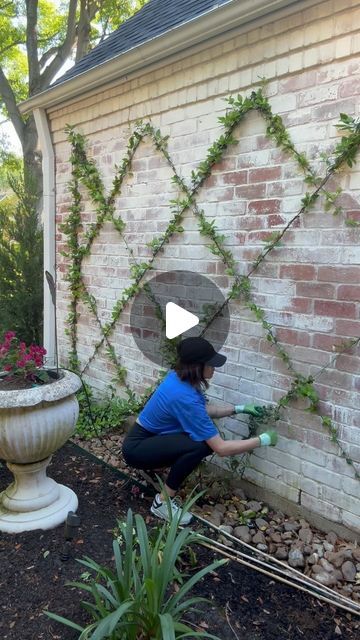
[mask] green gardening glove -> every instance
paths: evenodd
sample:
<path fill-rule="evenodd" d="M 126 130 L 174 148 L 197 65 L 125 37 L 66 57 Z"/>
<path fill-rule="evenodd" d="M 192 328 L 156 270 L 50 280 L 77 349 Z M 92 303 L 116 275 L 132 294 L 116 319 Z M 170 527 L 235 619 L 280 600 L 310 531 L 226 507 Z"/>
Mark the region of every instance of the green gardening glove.
<path fill-rule="evenodd" d="M 235 412 L 236 414 L 241 413 L 247 414 L 252 416 L 256 418 L 258 418 L 262 417 L 263 413 L 264 410 L 262 406 L 260 406 L 252 404 L 247 404 L 245 405 L 235 405 Z"/>
<path fill-rule="evenodd" d="M 272 430 L 268 431 L 263 433 L 259 435 L 260 445 L 261 446 L 274 446 L 276 445 L 278 440 L 278 433 Z"/>

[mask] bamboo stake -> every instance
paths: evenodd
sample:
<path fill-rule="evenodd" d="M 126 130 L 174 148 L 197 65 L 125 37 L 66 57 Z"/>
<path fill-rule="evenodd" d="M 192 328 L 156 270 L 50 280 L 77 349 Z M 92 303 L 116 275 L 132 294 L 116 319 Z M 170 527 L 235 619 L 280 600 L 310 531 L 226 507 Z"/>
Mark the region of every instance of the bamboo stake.
<path fill-rule="evenodd" d="M 345 596 L 336 592 L 325 585 L 321 585 L 312 578 L 305 575 L 296 569 L 260 550 L 255 549 L 250 545 L 240 540 L 231 534 L 225 531 L 198 515 L 194 514 L 196 518 L 208 526 L 237 544 L 250 550 L 253 554 L 255 553 L 264 557 L 265 561 L 265 566 L 272 563 L 278 565 L 281 569 L 276 568 L 277 572 L 282 570 L 287 575 L 289 575 L 303 583 L 307 583 L 317 589 L 328 593 L 332 598 L 336 598 L 343 601 L 348 604 L 350 603 L 356 613 L 360 616 L 360 606 Z M 259 559 L 252 556 L 247 556 L 239 551 L 235 551 L 235 553 L 259 563 L 262 563 Z M 218 545 L 225 546 L 216 541 L 211 541 Z"/>
<path fill-rule="evenodd" d="M 315 594 L 305 587 L 294 583 L 288 580 L 259 567 L 254 566 L 250 563 L 237 557 L 236 555 L 232 555 L 229 553 L 219 549 L 214 546 L 204 542 L 203 544 L 208 548 L 234 561 L 246 566 L 259 572 L 271 578 L 281 582 L 289 586 L 293 587 L 302 591 L 314 597 L 334 606 L 339 607 L 353 614 L 360 615 L 360 613 L 348 607 L 341 603 L 332 600 L 323 595 Z"/>

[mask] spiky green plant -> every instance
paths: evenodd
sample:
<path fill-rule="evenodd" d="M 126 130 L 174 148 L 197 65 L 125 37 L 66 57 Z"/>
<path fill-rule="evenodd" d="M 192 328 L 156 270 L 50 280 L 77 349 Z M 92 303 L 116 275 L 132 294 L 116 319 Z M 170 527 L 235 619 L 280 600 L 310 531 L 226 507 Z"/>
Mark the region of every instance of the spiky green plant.
<path fill-rule="evenodd" d="M 201 537 L 187 528 L 179 529 L 179 520 L 184 509 L 169 524 L 165 523 L 154 538 L 149 535 L 143 518 L 129 510 L 126 521 L 121 527 L 122 537 L 113 541 L 113 551 L 115 562 L 114 571 L 88 558 L 78 561 L 94 574 L 94 578 L 89 582 L 88 577 L 83 582 L 73 582 L 68 584 L 86 591 L 92 599 L 82 603 L 94 620 L 85 627 L 56 614 L 45 612 L 51 618 L 80 632 L 79 640 L 176 640 L 182 638 L 218 638 L 205 632 L 196 631 L 183 621 L 184 615 L 196 610 L 196 604 L 207 599 L 188 595 L 193 586 L 207 574 L 228 561 L 218 560 L 203 568 L 189 578 L 180 574 L 176 565 L 178 559 L 184 548 L 200 541 Z M 183 508 L 188 509 L 194 498 Z"/>

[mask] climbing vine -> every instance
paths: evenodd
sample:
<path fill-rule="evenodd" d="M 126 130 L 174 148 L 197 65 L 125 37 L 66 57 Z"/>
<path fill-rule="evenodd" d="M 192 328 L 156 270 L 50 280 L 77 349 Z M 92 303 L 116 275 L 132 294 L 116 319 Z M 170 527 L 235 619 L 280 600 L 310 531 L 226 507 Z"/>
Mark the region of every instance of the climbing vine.
<path fill-rule="evenodd" d="M 353 166 L 360 143 L 360 122 L 345 114 L 340 114 L 340 121 L 337 126 L 344 134 L 330 156 L 322 156 L 326 174 L 322 177 L 313 170 L 306 155 L 297 151 L 279 115 L 273 115 L 268 100 L 261 88 L 247 97 L 229 97 L 226 114 L 219 119 L 223 127 L 223 132 L 208 150 L 205 158 L 191 174 L 190 187 L 177 171 L 168 150 L 168 139 L 150 123 L 139 122 L 129 139 L 124 159 L 117 167 L 110 194 L 106 196 L 103 182 L 95 162 L 87 156 L 85 138 L 69 125 L 67 132 L 71 148 L 72 178 L 69 187 L 73 200 L 69 215 L 61 230 L 67 236 L 67 248 L 64 254 L 69 259 L 68 281 L 71 294 L 70 312 L 67 319 L 68 333 L 71 345 L 70 366 L 83 373 L 103 345 L 115 368 L 117 382 L 123 385 L 132 403 L 134 396 L 126 381 L 126 370 L 122 365 L 110 341 L 111 335 L 126 306 L 146 285 L 145 277 L 153 267 L 155 259 L 175 234 L 183 232 L 182 222 L 185 212 L 190 209 L 196 217 L 200 234 L 209 240 L 208 249 L 224 263 L 226 273 L 233 281 L 223 305 L 215 308 L 210 304 L 202 320 L 203 334 L 231 300 L 239 300 L 252 312 L 263 328 L 267 340 L 275 349 L 291 375 L 291 385 L 289 391 L 281 397 L 277 404 L 269 408 L 264 420 L 279 420 L 284 409 L 295 399 L 304 398 L 308 401 L 308 410 L 319 414 L 319 398 L 314 383 L 321 373 L 332 364 L 339 354 L 350 350 L 360 343 L 360 336 L 341 344 L 331 362 L 314 376 L 304 376 L 297 372 L 286 349 L 281 345 L 263 309 L 256 303 L 252 294 L 251 277 L 270 253 L 278 248 L 284 236 L 297 220 L 310 210 L 321 194 L 324 198 L 324 209 L 338 215 L 342 209 L 337 203 L 341 190 L 331 191 L 327 189 L 328 180 L 344 165 Z M 230 249 L 225 246 L 226 237 L 219 233 L 214 220 L 209 221 L 197 203 L 196 196 L 216 163 L 220 162 L 229 147 L 238 143 L 233 133 L 249 112 L 254 110 L 260 113 L 266 122 L 266 134 L 279 148 L 293 159 L 303 173 L 309 190 L 301 200 L 299 209 L 282 230 L 267 234 L 264 247 L 253 261 L 246 275 L 238 274 L 236 261 Z M 147 244 L 152 253 L 146 262 L 137 262 L 123 235 L 125 224 L 114 208 L 116 197 L 120 194 L 124 179 L 130 172 L 135 152 L 145 136 L 149 138 L 166 160 L 173 173 L 172 180 L 181 194 L 170 202 L 171 218 L 165 231 Z M 111 221 L 125 243 L 129 252 L 131 285 L 125 288 L 113 308 L 111 320 L 104 324 L 100 320 L 95 299 L 86 289 L 81 272 L 82 260 L 91 253 L 91 248 L 105 221 Z M 95 317 L 101 335 L 90 358 L 81 371 L 77 351 L 77 332 L 78 306 L 81 301 Z M 80 237 L 82 230 L 80 185 L 86 186 L 96 210 L 96 219 Z M 329 416 L 321 416 L 322 425 L 348 464 L 352 465 L 356 479 L 360 477 L 352 460 L 341 445 L 337 428 Z M 175 342 L 167 340 L 165 347 L 167 363 L 173 362 Z M 150 388 L 138 400 L 139 407 L 145 403 L 154 388 Z M 260 423 L 252 419 L 249 424 L 251 434 L 255 433 Z M 348 219 L 347 224 L 357 226 L 357 221 Z M 156 311 L 161 320 L 161 308 Z"/>

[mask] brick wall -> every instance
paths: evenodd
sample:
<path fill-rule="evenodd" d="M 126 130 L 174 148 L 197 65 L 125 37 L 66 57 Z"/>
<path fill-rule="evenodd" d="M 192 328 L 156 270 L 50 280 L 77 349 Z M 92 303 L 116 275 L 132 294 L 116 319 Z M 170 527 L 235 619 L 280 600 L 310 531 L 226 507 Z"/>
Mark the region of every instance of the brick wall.
<path fill-rule="evenodd" d="M 267 92 L 273 111 L 281 115 L 299 151 L 305 152 L 316 170 L 323 174 L 320 152 L 328 152 L 340 138 L 335 126 L 341 112 L 359 116 L 360 65 L 359 46 L 360 1 L 326 2 L 287 17 L 275 16 L 272 22 L 217 42 L 143 75 L 138 75 L 60 108 L 49 111 L 56 156 L 57 180 L 57 222 L 65 221 L 70 202 L 67 184 L 70 178 L 69 147 L 64 131 L 66 123 L 74 124 L 88 139 L 88 154 L 96 160 L 108 189 L 137 118 L 150 119 L 169 139 L 169 151 L 181 175 L 188 178 L 222 129 L 217 119 L 226 109 L 224 98 L 232 93 L 248 94 L 264 76 L 269 80 Z M 359 230 L 345 227 L 347 216 L 360 220 L 360 162 L 338 174 L 332 185 L 344 188 L 339 200 L 345 212 L 337 217 L 325 212 L 322 201 L 285 235 L 281 248 L 274 251 L 252 279 L 257 303 L 262 306 L 299 372 L 316 376 L 324 366 L 331 365 L 316 379 L 323 413 L 335 419 L 343 446 L 360 469 L 360 349 L 333 360 L 334 348 L 346 337 L 360 336 L 360 265 Z M 246 273 L 252 259 L 260 252 L 265 229 L 281 229 L 297 211 L 306 187 L 295 163 L 265 137 L 265 125 L 259 114 L 251 114 L 235 133 L 239 139 L 200 190 L 198 200 L 210 220 L 214 218 L 238 262 L 239 273 Z M 247 479 L 333 521 L 360 532 L 359 483 L 322 428 L 320 418 L 308 413 L 304 402 L 294 403 L 279 426 L 280 441 L 276 448 L 256 451 Z M 223 350 L 229 358 L 223 370 L 216 373 L 210 394 L 228 402 L 275 403 L 290 387 L 288 371 L 264 337 L 263 329 L 240 303 L 231 304 L 231 331 Z M 125 237 L 136 258 L 150 256 L 146 243 L 165 229 L 170 215 L 169 201 L 176 193 L 167 163 L 148 141 L 137 149 L 132 176 L 128 176 L 115 207 L 126 223 Z M 106 223 L 84 264 L 84 281 L 97 301 L 101 322 L 109 321 L 113 305 L 129 281 L 128 249 L 111 223 Z M 206 274 L 225 291 L 229 284 L 223 267 L 208 250 L 191 212 L 185 213 L 184 233 L 173 238 L 155 263 L 156 270 L 191 269 Z M 157 368 L 139 353 L 129 330 L 129 313 L 127 309 L 110 340 L 129 371 L 128 383 L 140 392 L 157 378 Z M 68 265 L 60 254 L 65 238 L 57 231 L 59 332 L 62 357 L 65 361 L 69 346 L 64 334 L 69 296 L 65 276 Z M 85 365 L 100 334 L 96 321 L 85 308 L 79 307 L 79 357 Z M 89 381 L 99 392 L 105 391 L 114 373 L 103 349 L 85 370 Z M 222 426 L 230 434 L 247 434 L 246 421 L 227 419 Z M 84 191 L 84 228 L 95 219 L 95 210 Z"/>

